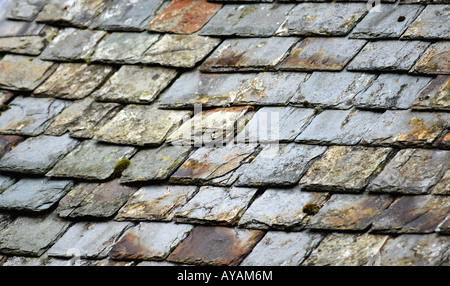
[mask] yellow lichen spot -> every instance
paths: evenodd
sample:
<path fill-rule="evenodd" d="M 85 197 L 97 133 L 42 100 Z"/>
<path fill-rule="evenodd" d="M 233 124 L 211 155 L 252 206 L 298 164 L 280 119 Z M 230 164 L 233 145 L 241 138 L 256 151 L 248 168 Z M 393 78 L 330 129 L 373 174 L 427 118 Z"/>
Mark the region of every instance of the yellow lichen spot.
<path fill-rule="evenodd" d="M 163 161 L 168 161 L 170 159 L 170 155 L 169 155 L 165 157 L 164 156 Z"/>
<path fill-rule="evenodd" d="M 128 168 L 131 163 L 129 159 L 122 159 L 114 166 L 113 176 L 116 177 L 120 176 L 126 168 Z"/>
<path fill-rule="evenodd" d="M 320 209 L 320 206 L 314 203 L 308 203 L 310 204 L 306 204 L 302 209 L 302 212 L 307 214 L 308 215 L 314 215 L 318 213 Z"/>

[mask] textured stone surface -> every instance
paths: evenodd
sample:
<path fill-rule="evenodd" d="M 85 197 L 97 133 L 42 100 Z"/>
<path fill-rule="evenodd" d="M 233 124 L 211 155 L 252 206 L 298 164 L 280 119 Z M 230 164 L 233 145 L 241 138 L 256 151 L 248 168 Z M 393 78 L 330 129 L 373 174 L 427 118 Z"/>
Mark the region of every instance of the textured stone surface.
<path fill-rule="evenodd" d="M 30 137 L 8 153 L 0 160 L 0 170 L 4 171 L 24 173 L 44 174 L 48 171 L 60 160 L 68 153 L 74 149 L 78 145 L 78 141 L 69 137 L 67 134 L 59 137 L 42 135 L 37 137 Z"/>
<path fill-rule="evenodd" d="M 289 50 L 299 39 L 294 37 L 273 37 L 271 38 L 252 38 L 230 39 L 225 40 L 203 63 L 200 67 L 201 71 L 213 72 L 220 71 L 243 71 L 248 70 L 252 71 L 273 70 L 278 63 L 285 57 L 285 55 Z"/>
<path fill-rule="evenodd" d="M 251 204 L 242 217 L 239 222 L 239 227 L 262 229 L 298 230 L 304 228 L 312 216 L 302 211 L 304 206 L 310 204 L 314 204 L 320 208 L 326 201 L 327 193 L 304 192 L 298 186 L 288 189 L 268 189 Z"/>
<path fill-rule="evenodd" d="M 156 146 L 162 144 L 166 137 L 179 126 L 183 121 L 188 119 L 192 113 L 191 111 L 182 111 L 164 110 L 151 106 L 130 104 L 124 108 L 114 117 L 108 122 L 96 133 L 94 138 L 101 141 L 119 144 L 127 144 L 143 146 L 146 145 Z"/>
<path fill-rule="evenodd" d="M 450 195 L 450 169 L 446 171 L 446 172 L 442 178 L 439 182 L 433 189 L 432 193 L 435 194 Z"/>
<path fill-rule="evenodd" d="M 450 215 L 448 215 L 438 226 L 436 229 L 436 233 L 437 232 L 445 234 L 450 234 Z"/>
<path fill-rule="evenodd" d="M 124 65 L 98 90 L 92 94 L 98 101 L 110 101 L 128 103 L 149 103 L 155 100 L 155 99 L 164 88 L 178 75 L 176 70 L 166 68 Z M 132 78 L 132 83 L 128 80 Z"/>
<path fill-rule="evenodd" d="M 9 19 L 28 21 L 32 21 L 39 13 L 46 4 L 48 0 L 37 0 L 35 1 L 10 1 L 9 9 L 5 9 L 5 13 L 6 12 Z M 9 1 L 4 1 L 7 2 Z"/>
<path fill-rule="evenodd" d="M 16 21 L 7 19 L 12 16 L 12 10 L 19 12 L 20 8 L 20 13 L 22 17 L 27 18 L 27 20 L 31 20 L 34 16 L 34 12 L 28 13 L 30 12 L 22 8 L 20 4 L 28 4 L 23 1 L 17 2 L 20 6 L 16 8 L 14 5 L 16 3 L 11 3 L 11 1 L 2 1 L 0 4 L 0 37 L 22 36 L 29 35 L 37 34 L 40 32 L 44 25 L 38 24 L 34 21 L 30 22 L 26 21 Z M 15 15 L 19 17 L 20 17 L 19 15 Z"/>
<path fill-rule="evenodd" d="M 236 184 L 239 186 L 261 186 L 274 185 L 278 186 L 295 184 L 306 171 L 308 166 L 312 160 L 319 156 L 325 151 L 326 147 L 309 145 L 303 145 L 292 143 L 291 144 L 267 145 L 255 158 L 251 163 L 243 166 L 241 170 L 241 175 Z"/>
<path fill-rule="evenodd" d="M 450 76 L 439 75 L 423 90 L 413 103 L 411 107 L 413 109 L 422 109 L 445 110 L 450 110 L 450 99 L 449 95 L 450 91 Z"/>
<path fill-rule="evenodd" d="M 303 3 L 305 4 L 295 6 L 289 13 L 289 15 L 277 31 L 277 35 L 298 35 L 309 36 L 313 35 L 332 36 L 342 36 L 348 34 L 360 19 L 367 13 L 367 9 L 365 3 L 337 3 L 332 3 L 327 4 L 315 3 Z"/>
<path fill-rule="evenodd" d="M 124 171 L 120 180 L 121 183 L 146 181 L 163 180 L 169 177 L 185 160 L 189 155 L 192 148 L 190 147 L 176 146 L 163 146 L 153 149 L 145 149 L 138 152 L 131 160 L 130 166 Z"/>
<path fill-rule="evenodd" d="M 189 201 L 198 190 L 196 186 L 164 185 L 152 185 L 150 186 L 145 186 L 136 191 L 127 202 L 120 210 L 115 220 L 131 220 L 160 221 L 158 220 L 167 221 L 172 220 L 173 217 L 176 211 Z"/>
<path fill-rule="evenodd" d="M 46 26 L 36 35 L 21 36 L 11 37 L 4 37 L 0 38 L 0 52 L 4 52 L 17 54 L 34 55 L 34 56 L 39 55 L 54 36 L 56 36 L 58 29 L 54 27 Z"/>
<path fill-rule="evenodd" d="M 46 176 L 59 177 L 64 177 L 81 178 L 90 180 L 97 179 L 103 180 L 108 178 L 113 174 L 115 165 L 122 159 L 131 157 L 136 152 L 135 148 L 127 146 L 123 147 L 99 143 L 93 140 L 88 140 L 80 144 L 75 150 L 68 154 L 65 158 L 58 162 L 54 168 Z"/>
<path fill-rule="evenodd" d="M 306 71 L 321 70 L 338 71 L 343 69 L 344 67 L 364 45 L 367 42 L 363 40 L 350 40 L 342 38 L 306 38 L 299 43 L 294 49 L 292 53 L 288 56 L 279 69 L 286 70 L 295 70 Z"/>
<path fill-rule="evenodd" d="M 441 178 L 450 165 L 450 152 L 442 150 L 410 149 L 404 149 L 399 151 L 396 155 L 387 165 L 383 170 L 368 186 L 369 191 L 402 193 L 413 194 L 424 194 L 429 192 L 431 187 L 435 185 Z"/>
<path fill-rule="evenodd" d="M 198 226 L 193 229 L 188 237 L 177 246 L 167 259 L 168 261 L 191 264 L 217 266 L 224 265 L 234 266 L 239 264 L 245 256 L 249 253 L 262 237 L 264 232 L 257 230 L 249 230 L 245 229 L 221 227 Z"/>
<path fill-rule="evenodd" d="M 6 154 L 13 149 L 19 144 L 25 140 L 25 138 L 20 136 L 12 135 L 0 135 L 0 158 L 1 158 Z"/>
<path fill-rule="evenodd" d="M 146 222 L 142 222 L 134 227 L 123 236 L 121 240 L 115 244 L 109 254 L 110 257 L 114 259 L 128 259 L 151 260 L 162 260 L 167 257 L 172 249 L 176 246 L 186 237 L 193 227 L 192 225 L 168 223 Z"/>
<path fill-rule="evenodd" d="M 0 175 L 0 194 L 1 194 L 9 187 L 15 183 L 15 179 L 11 177 Z M 2 220 L 0 219 L 0 221 L 4 221 Z M 0 225 L 2 225 L 1 223 Z"/>
<path fill-rule="evenodd" d="M 14 94 L 12 92 L 5 90 L 0 90 L 0 104 L 6 104 L 9 100 L 13 98 Z M 0 114 L 1 116 L 1 112 Z"/>
<path fill-rule="evenodd" d="M 431 45 L 419 59 L 411 70 L 415 73 L 436 74 L 450 74 L 450 42 L 448 41 L 446 42 L 439 42 Z"/>
<path fill-rule="evenodd" d="M 296 266 L 300 265 L 316 246 L 320 243 L 323 238 L 321 234 L 306 232 L 283 232 L 269 231 L 255 247 L 252 251 L 242 262 L 239 266 Z"/>
<path fill-rule="evenodd" d="M 450 7 L 447 5 L 428 5 L 409 27 L 403 35 L 403 38 L 410 39 L 448 39 L 450 32 L 450 27 L 445 24 L 450 16 Z"/>
<path fill-rule="evenodd" d="M 348 70 L 371 70 L 388 72 L 386 71 L 406 71 L 411 68 L 419 57 L 430 44 L 426 42 L 416 41 L 398 41 L 383 40 L 379 41 L 369 42 L 356 56 L 350 63 L 348 66 Z"/>

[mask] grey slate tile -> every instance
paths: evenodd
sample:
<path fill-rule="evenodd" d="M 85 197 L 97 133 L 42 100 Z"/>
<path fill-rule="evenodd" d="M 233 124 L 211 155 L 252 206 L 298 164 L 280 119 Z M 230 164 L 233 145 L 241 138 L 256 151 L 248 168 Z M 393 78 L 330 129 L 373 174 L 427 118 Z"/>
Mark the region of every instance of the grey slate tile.
<path fill-rule="evenodd" d="M 432 44 L 424 53 L 415 64 L 410 72 L 416 73 L 435 74 L 443 74 L 450 75 L 450 52 L 450 41 L 443 41 Z"/>
<path fill-rule="evenodd" d="M 40 34 L 32 35 L 19 36 L 15 37 L 0 37 L 0 52 L 28 55 L 33 55 L 35 56 L 40 54 L 51 40 L 57 34 L 58 30 L 56 27 L 45 26 L 39 33 Z"/>
<path fill-rule="evenodd" d="M 19 144 L 25 140 L 25 138 L 20 136 L 14 135 L 0 135 L 0 158 L 2 157 L 17 146 Z"/>
<path fill-rule="evenodd" d="M 428 39 L 426 40 L 435 39 L 450 39 L 450 28 L 447 23 L 450 16 L 450 7 L 447 5 L 428 5 L 409 27 L 403 35 L 402 38 L 407 39 Z"/>
<path fill-rule="evenodd" d="M 436 229 L 436 232 L 444 234 L 449 234 L 450 232 L 450 216 L 447 216 L 446 219 L 441 222 Z M 449 263 L 447 262 L 445 262 L 447 263 L 442 265 L 445 265 Z"/>
<path fill-rule="evenodd" d="M 29 13 L 31 11 L 26 11 L 26 9 L 20 9 L 20 13 L 16 8 L 10 1 L 1 1 L 0 6 L 0 37 L 22 36 L 27 35 L 35 35 L 39 33 L 44 26 L 33 21 L 16 21 L 8 19 L 11 15 L 12 10 L 17 11 L 16 15 L 19 17 L 21 16 L 30 20 L 34 17 L 33 12 Z"/>
<path fill-rule="evenodd" d="M 48 0 L 25 1 L 19 1 L 10 1 L 9 9 L 6 9 L 8 19 L 27 21 L 31 21 L 35 19 L 35 17 L 39 14 L 43 7 L 47 4 Z"/>
<path fill-rule="evenodd" d="M 432 194 L 450 195 L 450 169 L 446 171 L 444 175 L 439 182 L 435 186 L 432 190 Z"/>
<path fill-rule="evenodd" d="M 0 230 L 1 230 L 7 226 L 13 221 L 14 217 L 13 215 L 0 213 Z M 0 180 L 3 180 L 2 176 L 1 178 L 0 176 Z M 2 190 L 1 187 L 0 185 L 0 190 Z"/>
<path fill-rule="evenodd" d="M 431 82 L 420 94 L 413 103 L 411 107 L 412 109 L 423 110 L 429 109 L 434 110 L 450 110 L 450 99 L 449 95 L 450 85 L 450 76 L 439 75 L 431 81 Z"/>
<path fill-rule="evenodd" d="M 13 178 L 8 176 L 0 175 L 0 194 L 4 192 L 7 188 L 14 184 L 17 181 Z"/>

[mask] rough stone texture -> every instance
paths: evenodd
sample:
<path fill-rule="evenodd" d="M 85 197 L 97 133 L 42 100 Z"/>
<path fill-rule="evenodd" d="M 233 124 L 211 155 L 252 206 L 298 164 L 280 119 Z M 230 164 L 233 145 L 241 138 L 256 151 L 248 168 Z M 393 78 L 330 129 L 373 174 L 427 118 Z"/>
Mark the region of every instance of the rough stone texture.
<path fill-rule="evenodd" d="M 68 153 L 74 149 L 78 145 L 78 141 L 71 138 L 67 135 L 59 136 L 61 137 L 41 135 L 36 137 L 31 137 L 26 140 L 8 153 L 0 160 L 0 171 L 39 174 L 44 174 L 49 171 L 52 167 Z"/>
<path fill-rule="evenodd" d="M 0 115 L 1 116 L 0 125 L 0 133 L 7 134 L 14 134 L 34 136 L 38 135 L 44 132 L 52 122 L 55 117 L 65 108 L 69 105 L 69 102 L 64 100 L 45 98 L 34 98 L 18 96 L 9 104 L 10 109 Z"/>
<path fill-rule="evenodd" d="M 34 91 L 33 95 L 35 96 L 48 97 L 46 96 L 68 99 L 81 99 L 87 96 L 110 76 L 113 72 L 113 68 L 108 66 L 91 64 L 89 65 L 81 63 L 64 63 L 59 65 L 53 74 L 42 84 Z"/>
<path fill-rule="evenodd" d="M 358 146 L 330 146 L 318 161 L 314 162 L 310 169 L 300 181 L 300 185 L 303 189 L 314 190 L 356 192 L 360 192 L 369 182 L 374 173 L 381 167 L 392 150 L 391 148 L 377 148 Z"/>
<path fill-rule="evenodd" d="M 408 39 L 448 39 L 450 34 L 450 27 L 446 23 L 450 15 L 450 7 L 447 5 L 428 5 L 409 27 L 403 35 L 403 38 Z"/>
<path fill-rule="evenodd" d="M 31 14 L 21 7 L 19 7 L 21 12 L 22 16 L 28 18 L 27 21 L 16 21 L 7 19 L 12 16 L 10 12 L 12 8 L 14 11 L 18 11 L 11 2 L 12 1 L 1 1 L 0 6 L 0 37 L 9 37 L 16 36 L 35 35 L 39 33 L 44 26 L 33 21 L 30 19 L 35 16 Z M 24 1 L 21 1 L 17 4 L 25 4 Z"/>
<path fill-rule="evenodd" d="M 439 75 L 424 89 L 413 103 L 411 107 L 413 109 L 417 109 L 424 110 L 422 109 L 445 110 L 450 110 L 450 99 L 449 95 L 450 91 L 450 76 Z"/>
<path fill-rule="evenodd" d="M 309 145 L 303 145 L 293 143 L 289 144 L 279 144 L 267 145 L 255 158 L 251 163 L 243 166 L 241 170 L 241 174 L 236 184 L 239 186 L 268 186 L 272 185 L 279 186 L 295 184 L 306 171 L 308 166 L 315 158 L 319 156 L 325 151 L 326 147 Z"/>
<path fill-rule="evenodd" d="M 70 221 L 65 221 L 57 217 L 53 212 L 47 215 L 36 217 L 32 217 L 22 216 L 17 218 L 5 228 L 0 231 L 0 253 L 19 255 L 28 255 L 39 256 L 45 252 L 66 230 L 70 226 Z"/>
<path fill-rule="evenodd" d="M 347 69 L 350 70 L 385 71 L 407 71 L 413 66 L 416 61 L 429 45 L 429 42 L 413 41 L 398 41 L 383 40 L 379 41 L 369 42 L 353 60 L 349 64 Z"/>
<path fill-rule="evenodd" d="M 47 210 L 57 203 L 69 190 L 73 186 L 73 182 L 68 180 L 50 180 L 47 178 L 42 179 L 40 178 L 23 178 L 0 194 L 0 208 L 5 210 L 26 211 L 31 211 L 38 212 Z"/>
<path fill-rule="evenodd" d="M 216 266 L 227 265 L 234 266 L 239 264 L 242 260 L 253 248 L 257 244 L 264 234 L 264 232 L 257 230 L 252 230 L 224 227 L 196 226 L 185 240 L 180 243 L 167 259 L 169 261 L 190 264 Z"/>
<path fill-rule="evenodd" d="M 422 195 L 416 196 L 404 196 L 397 199 L 385 210 L 373 221 L 372 231 L 387 233 L 430 233 L 435 231 L 439 223 L 443 221 L 450 211 L 450 198 L 446 196 Z"/>
<path fill-rule="evenodd" d="M 434 187 L 432 192 L 433 194 L 450 195 L 450 169 L 446 171 L 446 172 L 442 178 L 436 186 Z"/>
<path fill-rule="evenodd" d="M 436 233 L 437 232 L 444 234 L 450 234 L 450 215 L 449 215 L 441 222 L 436 229 Z"/>
<path fill-rule="evenodd" d="M 98 90 L 92 94 L 98 101 L 110 101 L 128 103 L 149 103 L 155 100 L 161 91 L 178 75 L 176 70 L 166 68 L 124 65 Z M 132 83 L 128 80 L 132 78 Z"/>
<path fill-rule="evenodd" d="M 377 79 L 366 91 L 356 96 L 355 101 L 355 106 L 359 108 L 382 109 L 409 109 L 422 90 L 430 83 L 432 79 L 428 77 L 417 77 L 406 75 L 381 74 Z"/>
<path fill-rule="evenodd" d="M 365 73 L 357 73 L 343 72 L 339 73 L 333 72 L 314 72 L 300 87 L 290 102 L 295 104 L 299 104 L 308 106 L 317 104 L 324 107 L 337 108 L 342 108 L 346 109 L 352 107 L 355 98 L 364 92 L 375 80 L 376 76 Z"/>
<path fill-rule="evenodd" d="M 0 52 L 4 52 L 17 54 L 34 55 L 34 56 L 39 55 L 54 36 L 56 36 L 58 29 L 54 27 L 46 26 L 37 35 L 33 35 L 12 37 L 4 37 L 0 38 Z"/>
<path fill-rule="evenodd" d="M 130 104 L 124 108 L 114 117 L 108 122 L 96 133 L 94 138 L 101 141 L 119 144 L 127 144 L 143 146 L 145 145 L 156 146 L 162 144 L 168 135 L 178 127 L 180 126 L 183 121 L 189 119 L 192 113 L 191 111 L 182 111 L 164 110 L 151 106 Z"/>
<path fill-rule="evenodd" d="M 12 92 L 5 90 L 0 90 L 0 104 L 6 104 L 9 100 L 13 98 L 14 94 Z M 1 112 L 0 114 L 1 116 Z"/>
<path fill-rule="evenodd" d="M 0 62 L 0 88 L 3 88 L 15 90 L 33 90 L 49 76 L 53 73 L 57 66 L 51 62 L 43 61 L 37 58 L 19 55 L 10 55 L 8 54 L 3 57 Z"/>
<path fill-rule="evenodd" d="M 323 238 L 321 234 L 306 232 L 283 232 L 269 231 L 246 258 L 242 262 L 239 266 L 296 266 L 300 265 L 316 246 L 320 243 Z"/>
<path fill-rule="evenodd" d="M 96 259 L 106 258 L 112 246 L 123 232 L 133 224 L 124 222 L 107 221 L 109 222 L 81 222 L 77 223 L 68 229 L 66 232 L 48 251 L 49 256 L 70 258 L 74 255 L 81 258 Z"/>
<path fill-rule="evenodd" d="M 355 234 L 337 233 L 333 233 L 324 238 L 319 247 L 315 249 L 302 265 L 309 266 L 362 266 L 367 265 L 371 258 L 380 252 L 384 244 L 388 241 L 389 237 L 385 235 Z"/>
<path fill-rule="evenodd" d="M 310 204 L 314 204 L 320 208 L 326 201 L 327 193 L 304 192 L 297 186 L 290 189 L 268 189 L 251 204 L 239 221 L 239 226 L 245 228 L 268 229 L 293 230 L 297 231 L 304 228 L 312 216 L 303 212 L 303 206 Z"/>
<path fill-rule="evenodd" d="M 73 28 L 65 28 L 60 30 L 57 36 L 55 37 L 41 54 L 41 58 L 47 60 L 64 61 L 83 60 L 88 61 L 93 53 L 97 43 L 106 33 L 105 31 L 91 30 L 81 30 Z"/>
<path fill-rule="evenodd" d="M 276 66 L 285 56 L 289 49 L 300 39 L 293 37 L 272 37 L 270 38 L 253 38 L 227 39 L 215 50 L 213 54 L 206 59 L 200 67 L 201 71 L 211 72 L 234 71 L 258 71 L 273 70 Z"/>
<path fill-rule="evenodd" d="M 194 226 L 185 224 L 164 223 L 150 222 L 141 222 L 140 224 L 134 227 L 118 242 L 114 245 L 109 255 L 113 259 L 128 259 L 151 260 L 163 260 L 169 255 L 170 251 L 182 241 L 188 234 Z"/>
<path fill-rule="evenodd" d="M 197 194 L 175 213 L 175 220 L 178 222 L 203 223 L 209 224 L 230 225 L 236 224 L 248 206 L 253 197 L 255 196 L 257 189 L 251 188 L 241 188 L 235 187 L 227 188 L 219 187 L 205 186 L 200 188 Z"/>
<path fill-rule="evenodd" d="M 159 180 L 163 180 L 169 177 L 185 160 L 189 155 L 189 154 L 192 149 L 191 147 L 175 146 L 162 146 L 155 149 L 145 149 L 138 152 L 131 160 L 131 164 L 123 173 L 120 180 L 121 183 L 136 182 Z"/>
<path fill-rule="evenodd" d="M 338 71 L 343 69 L 344 67 L 364 45 L 367 42 L 363 40 L 351 40 L 343 38 L 306 38 L 299 43 L 294 49 L 292 53 L 288 56 L 279 69 L 286 70 L 308 71 L 321 70 Z"/>
<path fill-rule="evenodd" d="M 15 183 L 15 179 L 14 178 L 1 175 L 0 176 L 0 195 L 8 188 Z M 3 222 L 3 219 L 0 219 L 0 222 Z M 0 226 L 4 224 L 0 223 Z M 2 217 L 1 215 L 0 218 Z"/>
<path fill-rule="evenodd" d="M 1 158 L 6 154 L 13 149 L 19 144 L 25 140 L 23 137 L 14 135 L 0 135 L 0 158 Z"/>
<path fill-rule="evenodd" d="M 342 36 L 348 34 L 355 25 L 367 13 L 367 9 L 365 3 L 331 3 L 327 4 L 315 3 L 303 3 L 305 4 L 295 6 L 289 13 L 289 15 L 277 31 L 277 35 L 297 35 L 310 36 L 314 35 L 329 36 Z"/>
<path fill-rule="evenodd" d="M 141 62 L 142 54 L 156 42 L 160 39 L 158 34 L 152 34 L 145 32 L 138 33 L 128 32 L 114 32 L 103 38 L 99 43 L 91 60 L 94 62 L 121 64 L 135 64 Z"/>
<path fill-rule="evenodd" d="M 333 194 L 323 207 L 320 210 L 309 222 L 307 227 L 313 229 L 338 230 L 344 230 L 361 231 L 370 226 L 373 221 L 383 210 L 389 206 L 393 199 L 387 195 L 361 195 L 339 194 Z"/>
<path fill-rule="evenodd" d="M 176 211 L 189 201 L 198 190 L 196 186 L 164 185 L 152 185 L 150 186 L 145 186 L 136 191 L 121 209 L 115 219 L 116 220 L 135 220 L 139 221 L 143 220 L 148 221 L 171 221 Z"/>
<path fill-rule="evenodd" d="M 93 140 L 88 140 L 80 144 L 75 150 L 68 154 L 65 158 L 58 162 L 54 168 L 46 176 L 59 177 L 66 177 L 79 178 L 91 180 L 97 179 L 102 180 L 109 178 L 113 174 L 115 165 L 122 159 L 131 157 L 136 152 L 136 148 L 125 146 L 126 147 L 110 145 L 99 143 Z"/>
<path fill-rule="evenodd" d="M 194 34 L 185 35 L 173 34 L 165 34 L 158 42 L 150 47 L 142 56 L 142 63 L 149 64 L 159 64 L 165 66 L 169 66 L 187 68 L 191 68 L 195 66 L 197 62 L 202 60 L 220 43 L 220 39 L 201 36 Z"/>
<path fill-rule="evenodd" d="M 402 5 L 380 4 L 379 5 L 380 12 L 368 13 L 355 27 L 350 35 L 350 38 L 377 39 L 399 38 L 417 16 L 424 8 L 419 5 Z"/>
<path fill-rule="evenodd" d="M 204 26 L 216 12 L 220 10 L 222 6 L 221 4 L 213 3 L 203 0 L 174 0 L 165 8 L 158 13 L 155 18 L 153 18 L 147 26 L 147 30 L 159 32 L 168 32 L 184 34 L 190 34 L 196 32 Z"/>
<path fill-rule="evenodd" d="M 438 150 L 414 149 L 404 149 L 399 151 L 396 155 L 387 165 L 383 170 L 369 185 L 367 189 L 374 192 L 388 192 L 412 194 L 424 194 L 429 193 L 430 189 L 439 181 L 450 166 L 450 151 Z"/>
<path fill-rule="evenodd" d="M 221 36 L 228 35 L 226 36 L 263 37 L 272 36 L 285 18 L 294 5 L 290 4 L 285 5 L 273 4 L 232 4 L 224 6 L 205 26 L 200 32 L 201 35 L 207 35 L 212 36 L 217 35 Z"/>
<path fill-rule="evenodd" d="M 10 1 L 10 5 L 9 9 L 10 10 L 6 9 L 8 19 L 20 20 L 25 21 L 32 21 L 38 14 L 46 4 L 48 0 L 36 0 L 34 1 Z M 9 1 L 4 1 L 7 3 Z"/>
<path fill-rule="evenodd" d="M 416 73 L 435 74 L 450 74 L 450 41 L 445 42 L 439 42 L 431 45 L 425 52 L 422 56 L 416 63 L 412 69 L 412 72 Z"/>

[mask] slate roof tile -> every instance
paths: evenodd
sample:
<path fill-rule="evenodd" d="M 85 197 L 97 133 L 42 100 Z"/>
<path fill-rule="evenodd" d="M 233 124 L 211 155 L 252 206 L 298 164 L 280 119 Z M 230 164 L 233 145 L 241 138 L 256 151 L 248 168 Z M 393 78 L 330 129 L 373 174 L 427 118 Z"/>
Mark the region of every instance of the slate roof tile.
<path fill-rule="evenodd" d="M 0 158 L 1 158 L 6 154 L 13 149 L 19 144 L 25 140 L 25 138 L 20 136 L 14 135 L 0 135 Z"/>
<path fill-rule="evenodd" d="M 46 4 L 48 0 L 38 0 L 33 2 L 25 1 L 11 1 L 8 8 L 6 10 L 8 19 L 28 21 L 32 21 L 38 14 Z M 7 1 L 4 2 L 7 3 Z"/>
<path fill-rule="evenodd" d="M 433 189 L 432 192 L 433 194 L 437 194 L 448 195 L 450 192 L 450 169 L 448 170 L 447 170 L 442 178 L 438 183 Z"/>
<path fill-rule="evenodd" d="M 9 100 L 13 98 L 14 94 L 10 91 L 4 90 L 0 90 L 0 104 L 6 104 Z M 1 112 L 6 111 L 3 107 Z"/>
<path fill-rule="evenodd" d="M 403 35 L 402 38 L 409 39 L 449 39 L 450 29 L 445 23 L 450 15 L 450 8 L 446 5 L 428 5 L 420 14 L 409 27 Z"/>
<path fill-rule="evenodd" d="M 30 55 L 39 55 L 45 48 L 54 36 L 56 36 L 58 29 L 54 27 L 46 26 L 37 34 L 20 36 L 0 37 L 0 52 L 5 52 L 17 54 Z"/>
<path fill-rule="evenodd" d="M 450 99 L 448 93 L 450 90 L 450 77 L 448 76 L 440 75 L 435 78 L 431 82 L 420 94 L 413 103 L 411 107 L 413 109 L 420 109 L 449 110 L 450 103 Z"/>
<path fill-rule="evenodd" d="M 449 60 L 450 58 L 450 40 L 445 42 L 439 42 L 431 45 L 419 59 L 413 67 L 411 71 L 415 73 L 436 74 L 450 74 L 449 70 L 450 70 Z"/>
<path fill-rule="evenodd" d="M 13 3 L 9 1 L 0 1 L 0 37 L 20 36 L 31 35 L 35 35 L 39 33 L 44 26 L 43 24 L 39 24 L 33 21 L 14 21 L 8 17 L 14 17 L 14 13 L 18 17 L 28 18 L 25 20 L 31 20 L 32 17 L 34 17 L 34 11 L 30 13 L 23 9 L 17 10 Z M 16 10 L 19 13 L 15 13 Z M 21 3 L 26 4 L 20 1 Z"/>

